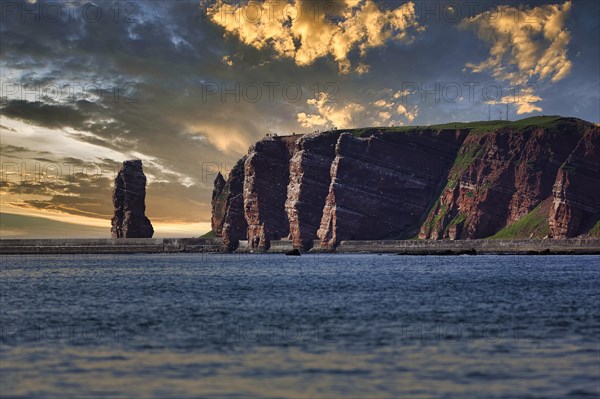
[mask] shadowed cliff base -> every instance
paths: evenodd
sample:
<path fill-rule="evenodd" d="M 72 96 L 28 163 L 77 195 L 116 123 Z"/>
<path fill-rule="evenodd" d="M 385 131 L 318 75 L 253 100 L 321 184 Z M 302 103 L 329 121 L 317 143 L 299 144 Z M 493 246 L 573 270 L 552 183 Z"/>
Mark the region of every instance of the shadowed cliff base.
<path fill-rule="evenodd" d="M 600 132 L 598 126 L 580 119 L 555 116 L 542 116 L 513 121 L 495 121 L 419 126 L 336 130 L 317 134 L 267 137 L 251 147 L 247 155 L 239 161 L 226 182 L 218 175 L 213 196 L 213 231 L 227 243 L 227 250 L 235 250 L 240 240 L 247 240 L 249 250 L 266 251 L 274 240 L 290 240 L 295 248 L 309 250 L 317 239 L 319 248 L 333 249 L 343 241 L 363 240 L 444 239 L 456 240 L 490 238 L 558 238 L 600 236 Z"/>

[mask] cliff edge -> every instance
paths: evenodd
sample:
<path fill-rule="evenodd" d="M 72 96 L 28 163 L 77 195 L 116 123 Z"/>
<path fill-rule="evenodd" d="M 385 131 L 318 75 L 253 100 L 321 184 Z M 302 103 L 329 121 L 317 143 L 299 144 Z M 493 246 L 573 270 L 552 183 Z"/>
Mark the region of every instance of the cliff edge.
<path fill-rule="evenodd" d="M 453 123 L 423 127 L 375 128 L 339 130 L 307 135 L 268 137 L 256 143 L 232 170 L 227 181 L 219 174 L 216 179 L 213 195 L 213 231 L 225 241 L 228 250 L 234 250 L 240 240 L 247 240 L 250 250 L 267 250 L 271 240 L 290 239 L 295 247 L 306 250 L 315 245 L 330 249 L 347 240 L 519 238 L 563 238 L 579 236 L 600 236 L 600 132 L 597 125 L 575 118 L 544 116 L 523 119 L 515 122 L 501 121 Z"/>

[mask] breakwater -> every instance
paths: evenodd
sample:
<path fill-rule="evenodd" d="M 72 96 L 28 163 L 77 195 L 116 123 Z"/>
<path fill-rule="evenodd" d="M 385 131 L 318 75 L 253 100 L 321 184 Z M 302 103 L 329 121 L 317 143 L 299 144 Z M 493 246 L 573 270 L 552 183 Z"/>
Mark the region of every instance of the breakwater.
<path fill-rule="evenodd" d="M 0 254 L 76 254 L 153 253 L 204 252 L 222 252 L 224 249 L 221 238 L 127 238 L 123 239 L 14 239 L 0 240 Z"/>
<path fill-rule="evenodd" d="M 343 241 L 333 250 L 326 250 L 326 252 L 343 253 L 394 253 L 412 255 L 504 254 L 600 254 L 600 238 L 575 238 L 571 239 L 494 240 L 490 239 L 470 240 L 413 240 Z M 0 255 L 18 254 L 84 254 L 169 253 L 217 253 L 226 252 L 221 238 L 147 238 L 145 239 L 12 239 L 0 240 Z M 268 253 L 284 253 L 293 249 L 293 241 L 285 240 L 271 241 Z M 247 241 L 241 241 L 236 253 L 249 253 Z M 308 253 L 323 252 L 316 243 Z"/>

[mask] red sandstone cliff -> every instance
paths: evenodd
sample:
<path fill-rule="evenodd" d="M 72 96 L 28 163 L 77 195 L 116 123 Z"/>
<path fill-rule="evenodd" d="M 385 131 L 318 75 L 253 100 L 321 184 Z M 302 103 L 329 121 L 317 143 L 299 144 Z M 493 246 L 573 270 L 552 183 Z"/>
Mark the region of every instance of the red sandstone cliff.
<path fill-rule="evenodd" d="M 457 239 L 489 237 L 526 215 L 552 193 L 552 187 L 558 171 L 577 143 L 587 125 L 573 120 L 565 120 L 546 128 L 533 126 L 523 129 L 512 127 L 502 128 L 488 132 L 471 133 L 464 143 L 449 174 L 447 184 L 420 231 L 419 238 L 441 239 L 446 238 Z"/>
<path fill-rule="evenodd" d="M 249 247 L 254 250 L 268 250 L 271 240 L 286 238 L 289 234 L 289 223 L 285 209 L 289 179 L 289 162 L 295 146 L 295 138 L 269 138 L 259 141 L 250 149 L 244 165 L 244 180 L 243 189 L 244 211 L 245 218 L 248 225 L 247 236 Z"/>
<path fill-rule="evenodd" d="M 246 157 L 242 157 L 230 171 L 227 182 L 219 172 L 215 179 L 212 197 L 212 215 L 211 220 L 212 230 L 216 236 L 222 236 L 225 247 L 230 250 L 235 250 L 239 244 L 239 240 L 246 240 L 247 226 L 244 214 L 243 195 L 244 173 L 244 169 Z"/>
<path fill-rule="evenodd" d="M 245 240 L 247 233 L 247 225 L 244 213 L 243 186 L 244 182 L 244 169 L 246 157 L 242 157 L 236 164 L 230 173 L 226 184 L 228 192 L 226 212 L 223 222 L 222 233 L 223 241 L 226 248 L 231 251 L 236 249 L 240 240 Z"/>
<path fill-rule="evenodd" d="M 593 228 L 598 222 L 600 211 L 600 131 L 599 127 L 594 127 L 581 138 L 573 151 L 558 171 L 553 190 L 553 202 L 549 222 L 552 235 L 556 238 L 572 237 L 586 232 Z"/>
<path fill-rule="evenodd" d="M 236 192 L 232 193 L 231 174 L 225 185 L 220 181 L 215 182 L 215 196 L 228 194 L 223 207 L 213 203 L 215 227 L 222 218 L 222 234 L 232 250 L 240 239 L 248 239 L 250 249 L 265 250 L 273 239 L 291 239 L 296 247 L 306 249 L 318 238 L 324 247 L 336 246 L 342 240 L 375 239 L 432 238 L 470 239 L 493 236 L 518 237 L 528 234 L 562 237 L 596 233 L 600 210 L 600 149 L 598 127 L 575 118 L 537 117 L 514 122 L 491 122 L 435 126 L 428 128 L 385 128 L 328 132 L 314 135 L 265 138 L 254 145 L 238 167 Z"/>
<path fill-rule="evenodd" d="M 466 135 L 466 131 L 443 130 L 439 131 L 424 130 L 402 133 L 372 132 L 368 138 L 357 138 L 347 133 L 340 136 L 336 148 L 336 155 L 330 171 L 331 182 L 318 234 L 323 246 L 334 246 L 342 240 L 409 238 L 415 235 L 423 215 L 431 206 L 440 188 L 440 183 L 446 175 L 459 148 Z"/>
<path fill-rule="evenodd" d="M 295 247 L 309 248 L 317 237 L 317 230 L 319 229 L 330 185 L 330 169 L 336 153 L 336 144 L 340 136 L 340 132 L 326 132 L 328 133 L 306 135 L 297 142 L 295 150 L 289 164 L 290 175 L 285 206 L 290 226 L 290 237 Z"/>

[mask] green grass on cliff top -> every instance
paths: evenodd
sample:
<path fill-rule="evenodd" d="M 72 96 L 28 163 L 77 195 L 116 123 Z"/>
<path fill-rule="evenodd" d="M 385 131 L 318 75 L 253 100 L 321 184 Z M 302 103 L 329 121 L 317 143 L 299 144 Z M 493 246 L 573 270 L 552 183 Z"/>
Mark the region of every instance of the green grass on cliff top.
<path fill-rule="evenodd" d="M 409 126 L 349 129 L 348 132 L 358 137 L 377 131 L 388 133 L 400 133 L 413 131 L 430 130 L 457 129 L 467 129 L 474 133 L 484 133 L 496 130 L 502 128 L 511 128 L 519 130 L 538 127 L 543 128 L 551 128 L 566 124 L 571 124 L 575 125 L 579 122 L 584 122 L 574 118 L 569 118 L 553 115 L 555 116 L 536 116 L 514 121 L 495 120 L 491 121 L 455 122 L 431 125 Z"/>

